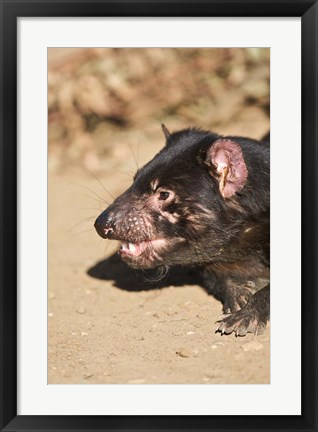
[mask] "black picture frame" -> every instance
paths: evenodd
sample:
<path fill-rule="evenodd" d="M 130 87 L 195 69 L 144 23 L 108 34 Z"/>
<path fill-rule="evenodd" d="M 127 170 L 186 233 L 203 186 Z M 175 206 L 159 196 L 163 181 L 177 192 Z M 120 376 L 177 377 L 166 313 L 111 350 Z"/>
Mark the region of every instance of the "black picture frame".
<path fill-rule="evenodd" d="M 317 300 L 318 296 L 317 273 L 317 149 L 318 89 L 317 85 L 318 67 L 318 8 L 317 1 L 307 0 L 232 0 L 128 1 L 108 1 L 70 0 L 57 2 L 53 0 L 31 1 L 0 0 L 1 10 L 1 81 L 0 85 L 1 143 L 0 147 L 1 175 L 0 275 L 1 279 L 1 338 L 0 431 L 77 431 L 148 430 L 152 431 L 193 430 L 234 431 L 238 430 L 269 431 L 318 431 L 317 412 L 318 401 L 317 370 L 318 335 L 317 330 Z M 302 361 L 302 413 L 297 416 L 108 416 L 29 416 L 17 415 L 17 21 L 18 17 L 93 17 L 97 16 L 120 17 L 196 17 L 200 16 L 209 17 L 301 17 L 302 79 L 302 188 Z M 281 305 L 287 324 L 285 331 L 293 331 L 292 317 L 288 316 L 286 305 Z"/>

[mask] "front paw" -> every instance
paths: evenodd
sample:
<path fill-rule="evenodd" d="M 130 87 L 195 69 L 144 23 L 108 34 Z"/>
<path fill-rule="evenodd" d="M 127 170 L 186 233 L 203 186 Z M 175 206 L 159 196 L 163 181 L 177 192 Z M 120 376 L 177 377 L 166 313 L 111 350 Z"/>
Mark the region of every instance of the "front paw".
<path fill-rule="evenodd" d="M 225 300 L 223 306 L 223 310 L 224 314 L 227 314 L 236 312 L 243 308 L 256 291 L 256 285 L 252 282 L 248 282 L 244 285 L 240 285 L 230 286 L 227 287 Z"/>
<path fill-rule="evenodd" d="M 267 321 L 267 317 L 259 315 L 255 309 L 254 310 L 249 308 L 244 307 L 238 311 L 231 314 L 221 316 L 217 323 L 219 323 L 218 327 L 216 328 L 216 332 L 220 332 L 223 334 L 229 334 L 235 332 L 236 336 L 244 336 L 248 333 L 253 333 L 256 335 L 262 334 L 266 327 Z"/>

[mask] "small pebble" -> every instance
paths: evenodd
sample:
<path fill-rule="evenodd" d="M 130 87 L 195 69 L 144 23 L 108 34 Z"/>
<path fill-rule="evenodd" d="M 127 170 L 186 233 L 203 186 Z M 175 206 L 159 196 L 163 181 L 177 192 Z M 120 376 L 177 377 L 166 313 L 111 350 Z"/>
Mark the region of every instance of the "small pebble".
<path fill-rule="evenodd" d="M 198 357 L 199 355 L 199 350 L 195 349 L 193 351 L 193 355 L 194 357 Z"/>
<path fill-rule="evenodd" d="M 183 358 L 187 358 L 191 357 L 192 354 L 191 351 L 186 348 L 182 348 L 177 351 L 176 350 L 176 354 Z"/>
<path fill-rule="evenodd" d="M 93 377 L 95 375 L 91 374 L 84 374 L 84 379 L 86 380 Z"/>
<path fill-rule="evenodd" d="M 89 334 L 86 332 L 81 332 L 81 336 L 86 336 Z"/>
<path fill-rule="evenodd" d="M 177 311 L 174 311 L 170 309 L 165 313 L 169 316 L 172 316 L 177 314 Z"/>
<path fill-rule="evenodd" d="M 50 317 L 53 317 L 54 316 L 53 313 L 49 312 L 51 313 L 48 313 L 49 318 Z"/>
<path fill-rule="evenodd" d="M 196 333 L 192 331 L 189 331 L 185 334 L 190 335 L 192 335 Z"/>
<path fill-rule="evenodd" d="M 77 307 L 76 312 L 80 314 L 85 314 L 86 313 L 86 309 L 82 307 L 78 308 Z"/>
<path fill-rule="evenodd" d="M 240 347 L 245 351 L 257 351 L 263 349 L 263 344 L 257 341 L 251 341 L 249 342 L 245 343 Z"/>

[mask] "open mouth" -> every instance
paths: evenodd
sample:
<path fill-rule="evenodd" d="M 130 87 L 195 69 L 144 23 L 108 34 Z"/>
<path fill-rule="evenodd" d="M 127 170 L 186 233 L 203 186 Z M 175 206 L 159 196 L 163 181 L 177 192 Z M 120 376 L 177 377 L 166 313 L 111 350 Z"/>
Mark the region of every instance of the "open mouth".
<path fill-rule="evenodd" d="M 163 246 L 166 242 L 162 239 L 154 239 L 156 240 L 151 240 L 143 241 L 138 243 L 126 242 L 122 242 L 121 245 L 119 252 L 121 255 L 133 257 L 137 257 L 141 256 L 144 252 L 156 249 L 159 246 Z"/>

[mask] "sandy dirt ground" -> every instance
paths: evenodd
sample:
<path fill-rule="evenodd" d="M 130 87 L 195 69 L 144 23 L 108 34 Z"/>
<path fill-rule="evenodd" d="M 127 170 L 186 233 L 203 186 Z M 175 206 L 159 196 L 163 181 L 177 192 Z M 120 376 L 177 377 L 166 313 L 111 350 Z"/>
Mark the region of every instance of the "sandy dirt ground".
<path fill-rule="evenodd" d="M 135 171 L 133 151 L 140 165 L 151 158 L 161 147 L 163 140 L 158 134 L 149 146 L 147 136 L 130 146 L 128 142 L 117 148 L 118 157 L 122 162 L 116 165 L 116 152 L 104 173 L 98 176 L 100 182 L 107 188 L 109 194 L 92 175 L 82 170 L 72 169 L 60 173 L 50 169 L 49 182 L 49 226 L 48 349 L 48 383 L 107 384 L 112 383 L 149 384 L 179 383 L 213 384 L 236 383 L 270 383 L 270 327 L 260 336 L 249 335 L 245 337 L 225 336 L 215 333 L 215 322 L 222 311 L 222 306 L 200 286 L 200 280 L 194 269 L 174 268 L 162 282 L 148 282 L 153 275 L 145 274 L 129 269 L 116 254 L 117 243 L 99 239 L 93 227 L 94 220 L 99 213 L 112 199 L 110 195 L 117 196 L 131 183 L 131 177 L 125 173 Z M 259 136 L 259 125 L 255 124 L 255 137 Z M 127 152 L 127 159 L 121 152 Z"/>

